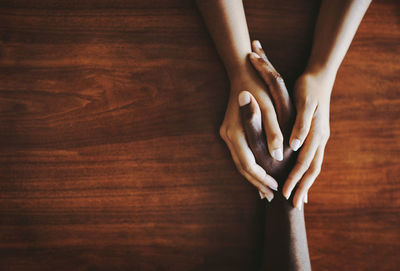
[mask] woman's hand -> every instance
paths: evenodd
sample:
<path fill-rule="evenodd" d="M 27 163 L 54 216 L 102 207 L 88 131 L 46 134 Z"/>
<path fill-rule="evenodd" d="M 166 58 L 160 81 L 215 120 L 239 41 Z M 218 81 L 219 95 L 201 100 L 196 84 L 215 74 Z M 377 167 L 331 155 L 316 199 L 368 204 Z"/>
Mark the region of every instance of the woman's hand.
<path fill-rule="evenodd" d="M 221 136 L 227 144 L 237 168 L 247 179 L 259 189 L 261 197 L 265 197 L 271 202 L 274 193 L 270 189 L 277 190 L 278 186 L 276 180 L 280 181 L 281 187 L 294 163 L 292 152 L 288 145 L 288 141 L 283 142 L 282 130 L 287 139 L 293 123 L 294 111 L 285 84 L 270 62 L 266 58 L 265 54 L 257 49 L 257 41 L 253 45 L 253 49 L 261 54 L 252 53 L 249 59 L 256 59 L 254 66 L 262 75 L 269 88 L 262 82 L 253 69 L 249 69 L 249 73 L 243 73 L 232 81 L 230 100 L 220 132 Z M 248 109 L 251 114 L 247 113 L 247 120 L 243 115 L 243 110 L 241 106 L 241 120 L 239 114 L 239 105 L 243 106 L 247 104 L 251 105 Z"/>
<path fill-rule="evenodd" d="M 245 129 L 247 140 L 256 158 L 257 163 L 259 164 L 278 181 L 281 189 L 296 160 L 296 154 L 289 148 L 289 138 L 294 122 L 294 109 L 289 94 L 282 78 L 269 61 L 264 52 L 259 41 L 252 41 L 252 47 L 253 51 L 249 56 L 251 63 L 268 86 L 268 91 L 274 105 L 280 127 L 284 137 L 284 157 L 283 161 L 276 161 L 264 150 L 266 149 L 264 136 L 262 133 L 260 111 L 256 100 L 251 94 L 244 91 L 240 93 L 239 100 L 242 123 Z"/>
<path fill-rule="evenodd" d="M 309 189 L 319 174 L 321 169 L 325 147 L 330 134 L 329 115 L 331 90 L 334 82 L 334 77 L 323 73 L 316 73 L 314 74 L 304 74 L 297 79 L 295 86 L 294 95 L 297 112 L 296 120 L 290 138 L 290 145 L 294 152 L 300 149 L 297 161 L 295 166 L 289 175 L 283 189 L 283 194 L 287 199 L 291 194 L 293 189 L 298 184 L 295 194 L 293 198 L 294 207 L 301 208 L 302 202 L 307 202 L 307 194 Z"/>
<path fill-rule="evenodd" d="M 267 92 L 266 87 L 256 74 L 254 70 L 250 67 L 247 72 L 243 72 L 234 77 L 231 81 L 231 88 L 229 100 L 224 120 L 219 131 L 222 138 L 230 149 L 231 155 L 236 166 L 240 173 L 262 193 L 270 202 L 274 195 L 272 190 L 278 190 L 278 182 L 272 177 L 257 163 L 255 158 L 247 143 L 245 133 L 241 121 L 239 111 L 239 104 L 238 95 L 242 90 L 246 90 L 251 93 L 254 98 L 258 103 L 260 111 L 259 116 L 263 123 L 265 132 L 267 135 L 268 146 L 271 156 L 279 160 L 283 160 L 283 137 L 280 130 L 276 114 L 271 100 Z"/>
<path fill-rule="evenodd" d="M 265 134 L 262 128 L 261 113 L 258 103 L 252 94 L 247 91 L 240 92 L 238 97 L 240 109 L 241 122 L 244 128 L 247 142 L 251 150 L 255 157 L 257 164 L 261 166 L 267 172 L 278 181 L 280 188 L 282 188 L 283 182 L 292 168 L 295 162 L 295 154 L 286 143 L 284 146 L 284 157 L 282 161 L 278 161 L 274 159 L 268 154 L 266 142 L 265 138 Z M 284 97 L 282 90 L 286 91 L 286 88 L 282 89 L 276 89 L 277 92 L 275 96 L 277 96 L 283 101 Z M 260 192 L 261 199 L 267 196 Z"/>
<path fill-rule="evenodd" d="M 268 92 L 272 100 L 277 117 L 279 125 L 284 137 L 283 147 L 284 151 L 283 160 L 279 161 L 274 160 L 266 151 L 262 152 L 260 150 L 265 140 L 260 139 L 264 136 L 259 133 L 256 138 L 253 134 L 262 124 L 256 122 L 261 118 L 257 117 L 259 113 L 257 101 L 251 97 L 252 102 L 250 107 L 252 114 L 246 113 L 251 116 L 244 117 L 243 107 L 241 107 L 242 122 L 244 126 L 248 142 L 260 165 L 272 176 L 277 180 L 282 188 L 283 184 L 287 177 L 289 172 L 293 168 L 295 155 L 290 148 L 288 139 L 294 122 L 294 109 L 288 91 L 282 78 L 269 61 L 258 40 L 252 42 L 253 51 L 249 56 L 253 66 L 268 86 Z M 248 119 L 251 120 L 250 124 Z"/>
<path fill-rule="evenodd" d="M 302 146 L 295 165 L 293 169 L 287 168 L 290 173 L 283 187 L 282 193 L 288 200 L 296 184 L 300 183 L 293 198 L 293 205 L 300 209 L 303 202 L 308 202 L 307 194 L 310 187 L 318 175 L 321 169 L 324 151 L 325 146 L 329 137 L 329 114 L 330 96 L 334 80 L 334 76 L 329 77 L 326 72 L 303 74 L 296 82 L 294 91 L 297 113 L 296 120 L 293 127 L 286 119 L 278 119 L 284 134 L 285 140 L 288 140 L 290 135 L 290 145 L 294 152 Z M 269 86 L 276 86 L 275 89 L 281 85 L 284 87 L 283 81 L 279 75 L 268 61 L 259 41 L 253 41 L 253 51 L 257 54 L 250 55 L 250 59 L 253 65 Z M 274 102 L 276 110 L 283 117 L 286 111 L 293 116 L 293 112 L 291 106 L 286 106 L 290 110 L 285 110 L 285 106 L 281 106 L 280 100 L 290 102 L 290 98 L 280 98 L 276 96 L 279 92 L 270 87 L 270 93 L 274 98 Z M 289 96 L 286 91 L 281 91 L 285 95 Z"/>

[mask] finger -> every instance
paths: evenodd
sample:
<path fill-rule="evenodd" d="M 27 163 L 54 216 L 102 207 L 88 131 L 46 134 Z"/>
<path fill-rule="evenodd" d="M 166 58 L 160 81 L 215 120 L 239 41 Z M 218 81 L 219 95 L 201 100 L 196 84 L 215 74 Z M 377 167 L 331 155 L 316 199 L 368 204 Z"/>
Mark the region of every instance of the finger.
<path fill-rule="evenodd" d="M 264 129 L 266 134 L 268 149 L 271 156 L 275 159 L 279 161 L 283 161 L 283 136 L 280 128 L 275 110 L 269 96 L 265 92 L 265 97 L 257 101 L 261 110 L 262 123 L 264 124 Z"/>
<path fill-rule="evenodd" d="M 273 68 L 268 68 L 267 63 L 264 59 L 259 57 L 256 53 L 250 53 L 250 60 L 267 85 L 269 93 L 272 98 L 275 110 L 277 113 L 278 119 L 280 124 L 286 123 L 288 119 L 294 116 L 289 95 L 287 89 L 283 80 L 281 76 Z"/>
<path fill-rule="evenodd" d="M 250 54 L 250 59 L 253 65 L 260 73 L 264 79 L 273 85 L 277 82 L 281 81 L 283 84 L 278 86 L 276 89 L 277 90 L 274 94 L 274 102 L 278 102 L 285 101 L 288 97 L 289 101 L 290 99 L 288 92 L 282 78 L 271 63 L 267 57 L 264 51 L 261 46 L 261 44 L 258 40 L 254 40 L 252 43 L 253 54 Z"/>
<path fill-rule="evenodd" d="M 274 190 L 277 190 L 278 184 L 274 178 L 267 174 L 265 170 L 261 166 L 256 163 L 255 158 L 248 145 L 243 132 L 239 132 L 232 138 L 230 142 L 236 153 L 239 159 L 240 164 L 243 171 L 252 176 L 266 186 L 267 186 Z"/>
<path fill-rule="evenodd" d="M 253 65 L 267 84 L 275 106 L 277 110 L 279 117 L 286 117 L 292 113 L 290 109 L 292 108 L 288 91 L 282 78 L 267 58 L 263 50 L 259 41 L 255 40 L 252 44 L 253 50 L 254 52 L 250 54 L 250 60 Z"/>
<path fill-rule="evenodd" d="M 262 183 L 258 180 L 246 172 L 244 170 L 234 148 L 233 147 L 230 142 L 226 142 L 230 151 L 233 160 L 237 168 L 242 175 L 252 184 L 266 197 L 269 202 L 273 199 L 274 195 L 273 191 L 267 186 Z"/>
<path fill-rule="evenodd" d="M 238 102 L 240 106 L 240 116 L 242 125 L 244 128 L 247 141 L 249 146 L 255 157 L 257 164 L 261 165 L 261 166 L 265 165 L 267 157 L 267 147 L 263 133 L 262 126 L 261 116 L 261 112 L 257 102 L 251 93 L 245 91 L 241 91 L 238 96 Z"/>
<path fill-rule="evenodd" d="M 309 132 L 314 113 L 318 105 L 315 103 L 298 102 L 296 105 L 297 107 L 297 114 L 294 126 L 291 134 L 290 141 L 290 146 L 293 151 L 297 151 L 302 145 Z"/>
<path fill-rule="evenodd" d="M 266 161 L 267 146 L 266 145 L 263 134 L 261 118 L 261 113 L 260 109 L 256 100 L 251 93 L 246 91 L 241 91 L 238 96 L 238 102 L 240 106 L 240 114 L 242 126 L 244 127 L 246 138 L 249 146 L 255 157 L 256 161 L 258 165 L 264 165 Z M 259 191 L 262 200 L 266 196 Z M 266 198 L 270 201 L 272 199 Z"/>
<path fill-rule="evenodd" d="M 241 91 L 238 96 L 239 109 L 242 126 L 245 128 L 246 134 L 251 139 L 249 143 L 258 142 L 262 137 L 262 131 L 261 112 L 258 104 L 255 98 L 250 92 L 246 91 Z"/>
<path fill-rule="evenodd" d="M 313 131 L 314 132 L 310 133 L 305 142 L 304 146 L 301 150 L 297 159 L 297 161 L 294 167 L 290 173 L 286 181 L 282 190 L 283 195 L 288 199 L 292 191 L 303 175 L 309 168 L 314 157 L 318 147 L 320 144 L 321 140 L 317 133 Z"/>
<path fill-rule="evenodd" d="M 293 197 L 294 206 L 298 208 L 300 205 L 303 199 L 305 199 L 307 196 L 308 191 L 320 172 L 322 164 L 324 152 L 324 146 L 320 146 L 317 151 L 313 160 L 312 164 L 311 164 L 309 169 L 304 175 L 295 194 L 294 199 Z"/>

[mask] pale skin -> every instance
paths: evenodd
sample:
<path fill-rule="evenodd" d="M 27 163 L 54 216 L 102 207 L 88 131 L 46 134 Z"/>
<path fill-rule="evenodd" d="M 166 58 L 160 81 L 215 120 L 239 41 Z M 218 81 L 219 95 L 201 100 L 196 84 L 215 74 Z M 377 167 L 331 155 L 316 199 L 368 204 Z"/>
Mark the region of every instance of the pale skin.
<path fill-rule="evenodd" d="M 330 98 L 337 71 L 346 53 L 371 0 L 341 0 L 335 1 L 323 0 L 321 6 L 315 30 L 312 52 L 306 68 L 302 75 L 297 79 L 294 90 L 294 101 L 297 115 L 289 141 L 292 149 L 299 152 L 298 161 L 290 173 L 282 190 L 283 195 L 288 199 L 293 198 L 293 205 L 300 209 L 304 202 L 308 203 L 308 192 L 321 170 L 325 147 L 330 135 L 329 113 L 330 109 Z M 236 166 L 240 173 L 260 191 L 270 201 L 274 198 L 273 190 L 277 189 L 275 180 L 256 163 L 253 155 L 247 145 L 241 124 L 238 119 L 238 102 L 234 97 L 242 90 L 248 90 L 256 99 L 260 107 L 269 153 L 275 160 L 281 160 L 283 156 L 283 146 L 284 138 L 279 126 L 275 109 L 266 89 L 271 86 L 271 82 L 262 82 L 247 61 L 247 56 L 251 51 L 250 41 L 242 0 L 197 0 L 200 10 L 210 32 L 220 56 L 226 68 L 231 85 L 230 97 L 224 120 L 220 128 L 220 135 L 228 146 Z M 293 197 L 290 197 L 296 186 L 298 186 Z M 275 81 L 282 80 L 278 73 Z M 254 57 L 249 58 L 254 64 Z"/>
<path fill-rule="evenodd" d="M 290 139 L 290 146 L 295 151 L 299 150 L 298 161 L 288 177 L 282 192 L 285 197 L 289 198 L 295 186 L 299 186 L 293 198 L 293 205 L 300 208 L 303 201 L 308 202 L 308 192 L 321 170 L 325 147 L 330 135 L 329 113 L 332 88 L 340 65 L 348 49 L 360 23 L 371 1 L 367 0 L 346 0 L 334 1 L 324 0 L 321 5 L 315 31 L 312 52 L 305 71 L 297 80 L 294 89 L 294 94 L 297 116 Z"/>
<path fill-rule="evenodd" d="M 229 148 L 231 155 L 236 166 L 240 173 L 262 193 L 270 202 L 274 196 L 273 190 L 277 190 L 278 184 L 260 165 L 256 163 L 254 155 L 248 147 L 242 125 L 241 125 L 239 116 L 238 93 L 243 90 L 248 90 L 254 96 L 258 103 L 261 110 L 262 119 L 267 137 L 268 145 L 268 149 L 271 155 L 281 159 L 283 158 L 283 136 L 280 130 L 277 118 L 273 104 L 268 94 L 266 86 L 259 77 L 247 58 L 248 55 L 251 51 L 250 39 L 244 12 L 242 1 L 238 0 L 228 1 L 230 0 L 219 1 L 208 0 L 204 1 L 197 1 L 199 8 L 206 23 L 229 76 L 231 89 L 230 96 L 224 120 L 219 131 L 220 135 Z"/>
<path fill-rule="evenodd" d="M 249 61 L 248 56 L 251 52 L 251 46 L 243 9 L 241 1 L 225 0 L 227 1 L 198 1 L 199 7 L 226 67 L 231 83 L 231 89 L 229 101 L 223 125 L 220 130 L 220 134 L 229 147 L 233 159 L 240 172 L 253 184 L 257 187 L 262 197 L 272 201 L 266 208 L 266 230 L 264 246 L 263 270 L 311 270 L 310 266 L 303 211 L 296 210 L 280 193 L 276 193 L 274 201 L 273 189 L 282 188 L 288 173 L 293 166 L 296 156 L 289 147 L 288 140 L 294 120 L 294 110 L 284 83 L 279 74 L 267 60 L 265 54 L 253 42 L 254 57 L 258 59 L 254 66 L 262 76 L 262 80 Z M 249 120 L 250 125 L 243 125 L 241 121 L 241 110 L 239 106 L 239 93 L 246 89 L 253 110 Z M 265 137 L 261 137 L 262 125 L 264 123 L 264 132 L 269 138 L 271 131 L 278 130 L 278 134 L 272 133 L 274 140 L 266 142 Z M 282 150 L 280 160 L 272 158 L 276 146 Z M 245 134 L 254 131 L 257 136 L 253 137 Z M 248 140 L 256 144 L 247 145 Z M 267 174 L 267 169 L 272 176 Z M 269 90 L 265 84 L 269 84 Z M 287 140 L 283 140 L 284 134 Z"/>
<path fill-rule="evenodd" d="M 358 27 L 371 1 L 365 0 L 346 1 L 342 0 L 335 1 L 323 0 L 316 26 L 312 52 L 306 68 L 302 75 L 297 79 L 294 90 L 294 104 L 297 112 L 295 116 L 283 79 L 267 59 L 258 41 L 254 41 L 251 46 L 242 0 L 197 0 L 199 8 L 227 71 L 231 87 L 229 100 L 224 119 L 219 131 L 220 135 L 227 145 L 237 168 L 242 175 L 258 189 L 261 197 L 271 202 L 266 209 L 266 226 L 263 268 L 275 270 L 311 270 L 310 266 L 302 206 L 308 202 L 308 191 L 318 175 L 321 169 L 325 147 L 330 134 L 329 116 L 330 98 L 337 71 L 348 49 Z M 252 126 L 243 124 L 242 109 L 239 105 L 248 101 L 253 106 Z M 251 137 L 251 130 L 258 131 L 258 137 Z M 266 138 L 260 135 L 262 124 Z M 273 193 L 279 189 L 282 193 Z"/>

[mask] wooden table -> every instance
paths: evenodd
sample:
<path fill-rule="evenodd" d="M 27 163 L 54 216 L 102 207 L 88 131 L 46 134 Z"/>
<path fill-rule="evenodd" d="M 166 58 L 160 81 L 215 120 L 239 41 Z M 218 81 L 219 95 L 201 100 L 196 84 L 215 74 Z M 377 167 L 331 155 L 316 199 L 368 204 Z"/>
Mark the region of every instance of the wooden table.
<path fill-rule="evenodd" d="M 260 262 L 263 205 L 256 190 L 236 171 L 227 148 L 218 135 L 227 101 L 229 86 L 224 69 L 193 1 L 179 0 L 171 1 L 107 0 L 73 1 L 49 0 L 1 0 L 0 5 L 0 165 L 0 270 L 253 270 Z M 372 2 L 338 74 L 331 105 L 331 138 L 327 146 L 323 170 L 310 192 L 305 214 L 313 270 L 399 270 L 400 266 L 400 94 L 400 5 L 395 0 Z M 296 78 L 302 71 L 310 51 L 313 29 L 319 5 L 318 1 L 249 1 L 245 5 L 251 37 L 261 40 L 270 58 L 291 89 Z"/>

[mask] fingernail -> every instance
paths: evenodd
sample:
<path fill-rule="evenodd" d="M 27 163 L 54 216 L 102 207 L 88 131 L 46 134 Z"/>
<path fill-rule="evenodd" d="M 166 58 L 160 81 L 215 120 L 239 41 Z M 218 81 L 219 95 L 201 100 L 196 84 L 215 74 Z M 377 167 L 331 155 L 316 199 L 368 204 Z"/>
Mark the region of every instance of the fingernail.
<path fill-rule="evenodd" d="M 269 202 L 271 202 L 274 197 L 275 196 L 271 195 L 266 194 L 266 197 Z"/>
<path fill-rule="evenodd" d="M 249 103 L 250 103 L 250 95 L 246 92 L 241 92 L 239 95 L 238 99 L 239 105 L 239 106 L 243 106 Z"/>
<path fill-rule="evenodd" d="M 308 194 L 306 194 L 304 198 L 304 202 L 307 203 L 308 203 Z"/>
<path fill-rule="evenodd" d="M 260 190 L 259 192 L 260 198 L 263 199 L 264 197 L 264 196 L 261 192 Z"/>
<path fill-rule="evenodd" d="M 280 161 L 284 160 L 283 159 L 283 152 L 282 148 L 278 148 L 278 149 L 272 151 L 272 157 L 277 160 Z"/>
<path fill-rule="evenodd" d="M 260 58 L 260 57 L 257 53 L 253 52 L 252 51 L 251 55 L 256 58 Z"/>
<path fill-rule="evenodd" d="M 284 197 L 288 200 L 290 195 L 286 194 L 284 194 Z"/>
<path fill-rule="evenodd" d="M 270 177 L 267 175 L 266 179 L 265 177 L 265 182 L 269 183 L 271 183 L 267 186 L 276 191 L 278 191 L 278 184 L 276 180 L 274 178 Z"/>
<path fill-rule="evenodd" d="M 253 42 L 255 43 L 254 44 L 257 48 L 262 49 L 261 43 L 257 40 Z"/>
<path fill-rule="evenodd" d="M 299 149 L 300 145 L 300 140 L 298 139 L 296 139 L 292 141 L 291 146 L 291 147 L 293 151 L 297 151 Z"/>

